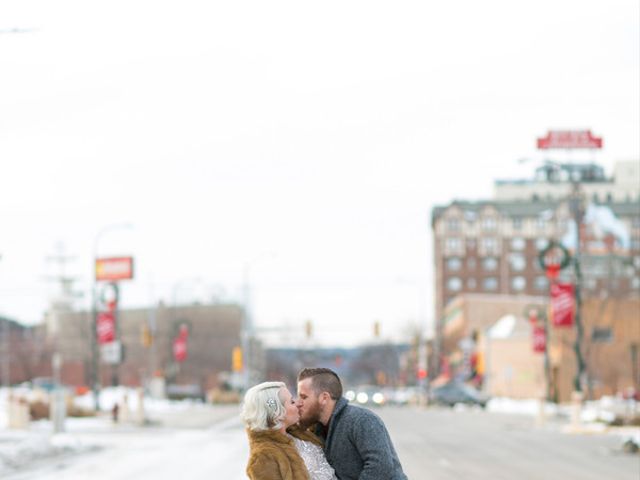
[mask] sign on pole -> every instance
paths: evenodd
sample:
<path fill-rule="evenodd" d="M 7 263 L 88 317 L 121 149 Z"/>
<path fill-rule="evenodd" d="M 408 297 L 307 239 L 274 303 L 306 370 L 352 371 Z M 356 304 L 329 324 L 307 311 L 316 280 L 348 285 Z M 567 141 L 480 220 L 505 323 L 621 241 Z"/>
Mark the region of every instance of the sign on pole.
<path fill-rule="evenodd" d="M 113 342 L 115 339 L 115 317 L 113 311 L 106 312 L 99 312 L 97 315 L 97 326 L 96 324 L 97 332 L 98 344 L 102 345 Z"/>
<path fill-rule="evenodd" d="M 109 258 L 97 258 L 95 261 L 95 273 L 96 281 L 114 281 L 132 279 L 133 277 L 133 257 L 111 257 Z"/>
<path fill-rule="evenodd" d="M 573 323 L 575 305 L 574 302 L 574 288 L 573 284 L 567 284 L 555 283 L 550 286 L 551 316 L 553 325 L 557 327 L 571 327 Z"/>
<path fill-rule="evenodd" d="M 544 326 L 535 325 L 532 330 L 533 348 L 534 353 L 544 353 L 546 346 L 546 335 L 545 331 Z"/>
<path fill-rule="evenodd" d="M 173 343 L 173 350 L 174 358 L 176 362 L 182 362 L 186 360 L 187 356 L 187 344 L 188 330 L 186 325 L 182 325 L 178 334 Z"/>
<path fill-rule="evenodd" d="M 120 363 L 122 358 L 122 347 L 121 342 L 117 341 L 112 341 L 112 342 L 104 344 L 100 346 L 101 358 L 103 363 L 115 365 Z"/>

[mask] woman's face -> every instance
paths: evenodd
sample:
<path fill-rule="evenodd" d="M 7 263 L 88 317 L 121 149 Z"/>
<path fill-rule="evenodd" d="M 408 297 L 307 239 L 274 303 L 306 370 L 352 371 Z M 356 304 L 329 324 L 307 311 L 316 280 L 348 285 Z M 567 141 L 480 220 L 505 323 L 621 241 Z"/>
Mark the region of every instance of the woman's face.
<path fill-rule="evenodd" d="M 294 400 L 290 392 L 286 388 L 282 388 L 280 392 L 280 398 L 282 401 L 285 408 L 286 413 L 283 422 L 284 427 L 286 428 L 298 422 L 299 416 L 298 409 Z"/>

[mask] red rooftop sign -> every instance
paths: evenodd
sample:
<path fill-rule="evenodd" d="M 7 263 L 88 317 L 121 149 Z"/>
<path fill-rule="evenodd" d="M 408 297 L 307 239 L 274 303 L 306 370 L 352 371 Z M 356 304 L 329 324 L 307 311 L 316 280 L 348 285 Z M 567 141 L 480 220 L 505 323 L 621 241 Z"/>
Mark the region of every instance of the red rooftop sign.
<path fill-rule="evenodd" d="M 590 130 L 550 130 L 545 137 L 537 139 L 537 149 L 598 149 L 602 148 L 602 138 L 593 136 Z"/>

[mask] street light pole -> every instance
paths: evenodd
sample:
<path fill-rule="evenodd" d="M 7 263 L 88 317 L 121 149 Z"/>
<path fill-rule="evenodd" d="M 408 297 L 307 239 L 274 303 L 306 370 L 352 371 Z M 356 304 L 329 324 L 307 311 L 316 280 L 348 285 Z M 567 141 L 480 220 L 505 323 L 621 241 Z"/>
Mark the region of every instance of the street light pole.
<path fill-rule="evenodd" d="M 582 352 L 582 340 L 584 328 L 582 321 L 582 300 L 581 296 L 582 274 L 580 262 L 581 238 L 581 225 L 584 212 L 583 211 L 579 180 L 574 180 L 572 193 L 570 199 L 570 208 L 573 215 L 576 226 L 576 242 L 573 260 L 575 275 L 575 284 L 574 288 L 575 302 L 575 314 L 576 336 L 573 348 L 576 356 L 577 368 L 574 384 L 575 391 L 582 392 L 582 381 L 586 367 L 586 364 Z"/>
<path fill-rule="evenodd" d="M 99 230 L 94 239 L 93 250 L 92 254 L 93 268 L 92 308 L 91 334 L 90 332 L 92 358 L 91 367 L 91 381 L 94 397 L 94 407 L 97 412 L 99 409 L 99 393 L 100 389 L 99 368 L 99 357 L 97 337 L 97 274 L 96 270 L 98 255 L 99 240 L 105 234 L 110 231 L 118 229 L 129 229 L 133 226 L 128 223 L 118 223 L 106 226 Z"/>

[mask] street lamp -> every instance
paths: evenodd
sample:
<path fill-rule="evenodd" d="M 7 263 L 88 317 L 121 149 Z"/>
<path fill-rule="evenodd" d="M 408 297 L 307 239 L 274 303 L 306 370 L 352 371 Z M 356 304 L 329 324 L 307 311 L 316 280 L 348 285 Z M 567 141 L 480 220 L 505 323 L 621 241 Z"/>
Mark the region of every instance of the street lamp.
<path fill-rule="evenodd" d="M 571 191 L 567 198 L 570 211 L 576 226 L 575 244 L 573 254 L 573 263 L 575 279 L 574 290 L 575 312 L 574 319 L 576 327 L 576 335 L 573 348 L 575 353 L 577 367 L 576 374 L 574 378 L 574 388 L 576 392 L 582 393 L 582 380 L 586 371 L 586 363 L 582 351 L 582 340 L 584 333 L 584 327 L 582 323 L 582 298 L 581 293 L 582 277 L 581 264 L 580 260 L 581 256 L 581 226 L 584 216 L 584 205 L 581 188 L 581 175 L 579 171 L 571 169 L 568 176 L 572 187 Z M 560 170 L 567 169 L 567 165 L 562 165 L 561 163 L 550 160 L 544 160 L 544 165 L 555 168 Z M 529 159 L 521 159 L 518 163 L 523 163 Z"/>
<path fill-rule="evenodd" d="M 95 410 L 99 411 L 99 398 L 100 384 L 98 371 L 99 367 L 97 336 L 97 282 L 96 267 L 98 256 L 99 241 L 105 234 L 114 230 L 123 229 L 130 229 L 134 227 L 129 223 L 114 223 L 106 226 L 99 230 L 94 239 L 92 255 L 93 265 L 92 310 L 91 344 L 92 356 L 91 381 L 93 389 Z M 117 329 L 116 331 L 116 339 L 117 337 Z"/>

